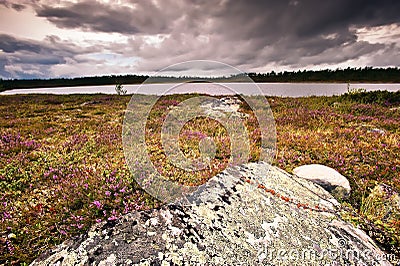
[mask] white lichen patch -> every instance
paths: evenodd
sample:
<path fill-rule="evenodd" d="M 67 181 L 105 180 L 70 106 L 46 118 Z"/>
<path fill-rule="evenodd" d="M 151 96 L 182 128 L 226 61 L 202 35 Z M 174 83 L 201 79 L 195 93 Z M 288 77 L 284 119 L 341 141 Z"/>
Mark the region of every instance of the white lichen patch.
<path fill-rule="evenodd" d="M 172 226 L 170 226 L 169 229 L 171 230 L 171 234 L 174 236 L 179 236 L 182 232 L 182 230 L 176 227 Z"/>
<path fill-rule="evenodd" d="M 205 265 L 207 261 L 207 254 L 201 251 L 199 251 L 196 245 L 190 242 L 186 242 L 181 250 L 181 251 L 182 254 L 186 254 L 186 259 L 191 262 L 195 262 L 201 265 Z"/>
<path fill-rule="evenodd" d="M 262 223 L 261 226 L 265 231 L 264 241 L 265 240 L 267 241 L 266 245 L 267 244 L 273 240 L 274 238 L 279 237 L 279 224 L 287 221 L 287 219 L 278 215 L 278 216 L 273 219 L 273 222 L 269 223 L 265 222 Z M 276 230 L 271 230 L 274 229 Z"/>
<path fill-rule="evenodd" d="M 216 214 L 209 206 L 204 204 L 200 204 L 199 206 L 193 206 L 193 210 L 197 213 L 202 222 L 208 225 L 210 225 L 212 224 L 212 220 L 216 218 Z"/>
<path fill-rule="evenodd" d="M 170 223 L 171 225 L 173 216 L 169 210 L 161 210 L 160 215 L 161 213 L 161 215 L 164 219 L 165 220 L 165 224 L 169 225 Z"/>
<path fill-rule="evenodd" d="M 149 219 L 150 223 L 152 226 L 156 226 L 158 224 L 158 220 L 155 216 L 154 218 L 151 218 Z"/>
<path fill-rule="evenodd" d="M 99 266 L 107 266 L 114 265 L 116 260 L 116 258 L 115 254 L 112 254 L 108 256 L 105 260 L 101 261 L 100 260 Z"/>
<path fill-rule="evenodd" d="M 137 265 L 142 266 L 150 266 L 151 265 L 149 261 L 144 261 L 146 262 L 141 262 Z"/>

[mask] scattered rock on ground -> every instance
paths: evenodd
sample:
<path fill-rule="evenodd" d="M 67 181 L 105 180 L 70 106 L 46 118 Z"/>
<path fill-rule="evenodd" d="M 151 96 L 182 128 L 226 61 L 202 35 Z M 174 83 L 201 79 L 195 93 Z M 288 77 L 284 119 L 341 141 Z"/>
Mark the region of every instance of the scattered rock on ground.
<path fill-rule="evenodd" d="M 206 114 L 209 115 L 217 117 L 223 117 L 227 115 L 227 114 L 231 115 L 235 115 L 239 117 L 246 117 L 247 115 L 243 113 L 239 112 L 240 104 L 243 102 L 238 98 L 233 96 L 231 97 L 224 97 L 220 99 L 214 100 L 216 99 L 213 99 L 209 101 L 205 101 L 201 106 Z"/>
<path fill-rule="evenodd" d="M 384 130 L 377 128 L 374 128 L 370 129 L 370 132 L 377 133 L 384 135 L 386 132 Z"/>
<path fill-rule="evenodd" d="M 317 164 L 312 164 L 308 165 L 304 165 L 296 168 L 292 172 L 297 176 L 309 180 L 315 183 L 320 185 L 333 195 L 336 199 L 342 199 L 348 197 L 350 193 L 351 189 L 349 182 L 346 177 L 342 175 L 334 169 L 323 165 Z"/>

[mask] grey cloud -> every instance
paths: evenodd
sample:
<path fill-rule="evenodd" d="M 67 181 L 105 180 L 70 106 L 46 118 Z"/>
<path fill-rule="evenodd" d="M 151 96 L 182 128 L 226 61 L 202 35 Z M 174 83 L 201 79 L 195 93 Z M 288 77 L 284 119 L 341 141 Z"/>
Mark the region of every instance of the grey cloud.
<path fill-rule="evenodd" d="M 40 77 L 48 77 L 51 73 L 48 67 L 61 64 L 65 64 L 69 58 L 69 60 L 79 62 L 74 58 L 82 53 L 90 52 L 87 50 L 72 44 L 64 43 L 56 37 L 50 36 L 41 42 L 27 39 L 21 39 L 5 34 L 0 34 L 0 49 L 3 52 L 0 58 L 0 76 L 6 78 L 17 78 Z"/>
<path fill-rule="evenodd" d="M 42 48 L 42 46 L 41 45 L 37 43 L 24 40 L 18 40 L 14 37 L 9 35 L 4 34 L 0 34 L 0 49 L 4 51 L 6 53 L 12 53 L 18 51 L 24 50 L 25 51 L 29 51 L 37 53 L 39 53 Z"/>
<path fill-rule="evenodd" d="M 61 28 L 78 28 L 89 31 L 104 32 L 110 33 L 114 32 L 128 34 L 136 34 L 140 33 L 151 34 L 166 32 L 175 18 L 175 9 L 172 1 L 164 1 L 161 3 L 165 6 L 159 7 L 150 1 L 141 1 L 133 7 L 102 4 L 96 1 L 83 1 L 76 3 L 72 3 L 65 7 L 53 7 L 49 5 L 43 5 L 36 8 L 37 16 L 44 17 L 56 25 Z M 169 19 L 168 15 L 172 15 L 172 20 Z"/>
<path fill-rule="evenodd" d="M 166 63 L 165 57 L 169 57 L 168 61 L 179 60 L 185 51 L 192 51 L 186 58 L 192 59 L 205 58 L 219 60 L 238 66 L 243 66 L 247 70 L 261 67 L 269 63 L 286 66 L 290 68 L 302 68 L 309 65 L 326 64 L 334 65 L 367 55 L 372 55 L 384 50 L 385 44 L 372 44 L 358 41 L 354 29 L 358 27 L 370 27 L 400 22 L 400 17 L 392 10 L 400 10 L 400 1 L 298 1 L 298 5 L 291 5 L 289 1 L 251 1 L 227 1 L 216 12 L 207 13 L 213 25 L 208 27 L 211 41 L 205 48 L 195 49 L 196 45 L 182 45 L 180 38 L 172 38 L 161 45 L 157 52 L 150 48 L 151 53 L 143 61 L 139 66 L 149 70 L 153 66 L 159 66 L 161 61 Z M 196 36 L 188 31 L 186 42 L 191 43 Z"/>
<path fill-rule="evenodd" d="M 7 61 L 4 55 L 0 54 L 0 78 L 11 78 L 10 73 L 8 73 L 5 69 L 6 63 Z"/>
<path fill-rule="evenodd" d="M 4 53 L 8 54 L 12 54 L 18 52 L 25 52 L 39 55 L 70 56 L 76 54 L 80 52 L 85 52 L 89 51 L 70 43 L 66 44 L 61 41 L 58 37 L 54 36 L 48 36 L 45 40 L 41 41 L 37 41 L 28 39 L 19 38 L 6 34 L 0 34 L 0 48 Z"/>
<path fill-rule="evenodd" d="M 356 59 L 362 56 L 365 56 L 377 51 L 384 49 L 384 45 L 380 44 L 372 44 L 365 42 L 358 42 L 346 45 L 341 47 L 328 49 L 316 55 L 307 57 L 300 57 L 293 60 L 290 56 L 285 59 L 282 63 L 286 65 L 298 66 L 305 65 L 333 64 L 337 64 L 351 60 Z"/>
<path fill-rule="evenodd" d="M 66 63 L 66 59 L 60 56 L 54 55 L 47 55 L 29 54 L 25 55 L 21 53 L 15 61 L 17 63 L 30 64 L 47 65 L 51 65 L 62 64 Z"/>
<path fill-rule="evenodd" d="M 133 57 L 140 59 L 131 64 L 139 71 L 155 71 L 174 63 L 190 60 L 203 59 L 221 61 L 247 71 L 257 69 L 272 70 L 264 69 L 266 65 L 278 65 L 290 68 L 302 68 L 312 65 L 335 65 L 368 56 L 372 65 L 376 62 L 380 64 L 399 65 L 389 55 L 395 54 L 389 49 L 390 43 L 373 44 L 357 39 L 356 29 L 362 27 L 371 27 L 396 23 L 400 25 L 400 1 L 394 0 L 375 1 L 371 0 L 337 1 L 295 0 L 221 0 L 211 1 L 189 0 L 169 0 L 147 1 L 133 0 L 128 3 L 134 7 L 102 3 L 90 0 L 76 2 L 63 2 L 61 6 L 39 3 L 32 5 L 38 16 L 45 18 L 60 28 L 75 29 L 94 32 L 119 33 L 128 37 L 128 43 L 110 43 L 100 47 L 91 47 L 86 50 L 80 50 L 53 37 L 45 40 L 43 43 L 20 40 L 16 41 L 8 36 L 0 40 L 0 49 L 12 55 L 14 62 L 47 65 L 64 64 L 66 59 L 71 58 L 76 62 L 78 55 L 106 49 L 128 58 Z M 149 43 L 146 37 L 160 33 L 164 39 L 156 44 Z"/>
<path fill-rule="evenodd" d="M 282 64 L 291 67 L 304 67 L 303 63 L 312 64 L 330 64 L 341 63 L 365 55 L 384 50 L 384 44 L 376 45 L 358 41 L 355 30 L 359 27 L 370 27 L 395 23 L 400 23 L 400 16 L 392 10 L 400 10 L 400 1 L 347 1 L 343 0 L 335 1 L 297 1 L 296 5 L 289 1 L 258 1 L 232 0 L 228 1 L 207 2 L 193 1 L 195 3 L 185 6 L 185 15 L 176 18 L 167 38 L 156 47 L 144 44 L 140 37 L 131 42 L 136 49 L 131 53 L 136 53 L 142 60 L 138 65 L 138 69 L 147 71 L 161 68 L 171 63 L 187 60 L 198 59 L 220 60 L 238 66 L 244 66 L 248 68 L 257 68 L 268 63 Z M 202 44 L 196 39 L 200 34 L 208 37 L 210 42 Z"/>
<path fill-rule="evenodd" d="M 398 66 L 398 62 L 400 62 L 400 47 L 399 47 L 392 43 L 392 44 L 386 47 L 385 48 L 382 52 L 375 54 L 371 57 L 371 61 L 375 63 L 373 64 L 376 66 L 382 67 L 393 66 Z"/>
<path fill-rule="evenodd" d="M 60 27 L 73 28 L 83 28 L 96 31 L 127 33 L 131 34 L 140 33 L 152 34 L 170 32 L 175 27 L 192 29 L 192 33 L 196 34 L 198 29 L 221 33 L 230 37 L 246 39 L 259 37 L 274 40 L 286 35 L 296 35 L 300 37 L 312 37 L 316 35 L 337 33 L 346 34 L 350 25 L 369 26 L 374 26 L 400 22 L 400 18 L 396 10 L 400 10 L 400 2 L 395 0 L 369 1 L 360 0 L 350 1 L 345 0 L 327 1 L 312 0 L 304 1 L 297 1 L 296 5 L 290 4 L 294 1 L 274 0 L 270 1 L 254 0 L 250 2 L 246 0 L 208 1 L 157 1 L 157 5 L 152 1 L 131 1 L 136 8 L 103 4 L 96 1 L 85 0 L 60 7 L 44 5 L 37 8 L 38 15 L 46 18 Z M 213 23 L 207 29 L 206 22 Z M 180 26 L 180 22 L 187 24 Z"/>
<path fill-rule="evenodd" d="M 11 8 L 17 11 L 21 11 L 25 9 L 26 7 L 26 5 L 18 3 L 14 3 L 6 0 L 0 0 L 0 5 L 2 5 L 6 7 L 7 8 Z"/>
<path fill-rule="evenodd" d="M 27 7 L 25 5 L 19 4 L 12 4 L 11 7 L 16 10 L 19 11 L 21 11 L 25 9 Z"/>

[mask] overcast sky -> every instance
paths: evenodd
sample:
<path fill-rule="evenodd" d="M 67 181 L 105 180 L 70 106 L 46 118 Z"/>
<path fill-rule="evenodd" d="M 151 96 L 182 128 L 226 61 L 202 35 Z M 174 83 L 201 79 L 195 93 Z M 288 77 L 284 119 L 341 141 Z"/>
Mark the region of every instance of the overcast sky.
<path fill-rule="evenodd" d="M 89 75 L 130 74 L 151 74 L 169 65 L 189 60 L 215 60 L 231 65 L 245 72 L 264 72 L 288 70 L 374 66 L 379 67 L 400 66 L 400 1 L 329 0 L 289 0 L 262 1 L 242 0 L 184 1 L 180 0 L 84 1 L 14 1 L 0 0 L 0 78 L 33 78 L 72 77 Z"/>

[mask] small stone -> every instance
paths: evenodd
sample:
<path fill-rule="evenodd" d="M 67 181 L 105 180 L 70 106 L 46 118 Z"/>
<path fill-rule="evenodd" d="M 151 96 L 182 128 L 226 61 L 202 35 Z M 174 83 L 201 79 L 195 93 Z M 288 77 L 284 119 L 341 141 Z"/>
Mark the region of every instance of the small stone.
<path fill-rule="evenodd" d="M 15 239 L 16 237 L 17 236 L 13 233 L 9 233 L 11 234 L 8 234 L 8 238 L 11 239 Z"/>
<path fill-rule="evenodd" d="M 342 199 L 348 197 L 350 193 L 351 189 L 349 182 L 346 177 L 342 175 L 334 169 L 323 165 L 317 164 L 312 164 L 310 165 L 304 165 L 296 168 L 292 171 L 298 177 L 306 179 L 321 186 L 326 190 L 331 193 L 334 197 L 338 199 Z"/>
<path fill-rule="evenodd" d="M 377 128 L 373 128 L 369 131 L 371 132 L 380 134 L 384 135 L 385 133 L 385 131 L 381 129 Z"/>

